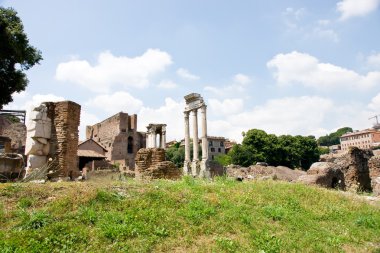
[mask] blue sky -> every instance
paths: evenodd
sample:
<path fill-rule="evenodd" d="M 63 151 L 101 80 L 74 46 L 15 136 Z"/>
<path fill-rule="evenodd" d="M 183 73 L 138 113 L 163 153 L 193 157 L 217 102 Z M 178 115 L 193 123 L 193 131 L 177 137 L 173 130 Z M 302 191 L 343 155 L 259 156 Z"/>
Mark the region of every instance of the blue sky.
<path fill-rule="evenodd" d="M 82 105 L 80 134 L 84 139 L 84 125 L 93 124 L 120 111 L 138 114 L 138 128 L 143 131 L 149 123 L 167 123 L 169 140 L 183 138 L 183 96 L 191 92 L 198 92 L 204 97 L 208 106 L 208 131 L 210 135 L 223 136 L 241 141 L 241 132 L 255 127 L 276 134 L 295 134 L 320 136 L 344 126 L 350 126 L 356 129 L 369 128 L 373 122 L 367 118 L 380 113 L 380 0 L 296 1 L 164 1 L 107 1 L 81 0 L 50 1 L 46 0 L 24 1 L 20 0 L 0 1 L 1 6 L 13 7 L 22 19 L 31 44 L 41 50 L 44 60 L 27 72 L 30 83 L 25 92 L 15 95 L 15 101 L 4 108 L 22 109 L 42 101 L 53 100 L 72 100 Z"/>

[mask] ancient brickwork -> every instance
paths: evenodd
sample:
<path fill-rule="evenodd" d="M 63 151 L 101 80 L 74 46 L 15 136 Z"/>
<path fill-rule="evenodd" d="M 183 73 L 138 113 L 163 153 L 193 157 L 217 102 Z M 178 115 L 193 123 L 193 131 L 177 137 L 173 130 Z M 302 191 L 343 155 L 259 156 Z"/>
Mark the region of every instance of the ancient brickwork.
<path fill-rule="evenodd" d="M 144 148 L 139 150 L 137 154 L 135 159 L 136 163 L 135 168 L 135 175 L 136 179 L 156 179 L 160 178 L 171 179 L 176 179 L 180 178 L 182 174 L 180 170 L 170 161 L 165 161 L 165 150 L 160 148 L 148 148 L 146 149 Z"/>
<path fill-rule="evenodd" d="M 80 114 L 81 106 L 71 101 L 64 101 L 55 103 L 49 104 L 49 113 L 53 114 L 52 121 L 52 137 L 50 140 L 50 146 L 51 148 L 49 156 L 57 158 L 54 160 L 58 166 L 59 170 L 58 176 L 61 177 L 75 176 L 79 172 L 78 167 L 78 161 L 77 154 L 79 135 L 78 129 L 80 122 Z"/>

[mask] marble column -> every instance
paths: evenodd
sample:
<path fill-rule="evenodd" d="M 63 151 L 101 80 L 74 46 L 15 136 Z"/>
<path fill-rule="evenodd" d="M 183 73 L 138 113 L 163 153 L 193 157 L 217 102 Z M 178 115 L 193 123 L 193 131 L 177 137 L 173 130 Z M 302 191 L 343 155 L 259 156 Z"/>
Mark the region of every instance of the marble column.
<path fill-rule="evenodd" d="M 185 152 L 184 171 L 184 175 L 188 175 L 190 172 L 190 137 L 189 118 L 189 113 L 190 112 L 186 111 L 184 113 L 185 132 Z"/>
<path fill-rule="evenodd" d="M 166 148 L 166 131 L 162 131 L 160 136 L 161 136 L 160 140 L 161 138 L 161 148 L 164 149 Z"/>
<path fill-rule="evenodd" d="M 198 134 L 198 126 L 197 113 L 197 109 L 193 110 L 193 153 L 192 170 L 192 174 L 193 176 L 197 176 L 198 174 L 199 168 L 198 170 L 199 156 L 199 146 L 198 141 L 199 143 Z"/>
<path fill-rule="evenodd" d="M 200 164 L 200 169 L 199 176 L 205 178 L 209 178 L 211 177 L 209 169 L 208 149 L 207 130 L 207 118 L 206 111 L 207 107 L 208 106 L 204 105 L 199 109 L 201 110 L 202 138 L 202 160 Z"/>
<path fill-rule="evenodd" d="M 202 138 L 201 136 L 202 144 L 202 160 L 208 160 L 208 148 L 207 131 L 207 122 L 206 109 L 207 107 L 205 105 L 200 108 L 201 114 L 202 133 Z"/>

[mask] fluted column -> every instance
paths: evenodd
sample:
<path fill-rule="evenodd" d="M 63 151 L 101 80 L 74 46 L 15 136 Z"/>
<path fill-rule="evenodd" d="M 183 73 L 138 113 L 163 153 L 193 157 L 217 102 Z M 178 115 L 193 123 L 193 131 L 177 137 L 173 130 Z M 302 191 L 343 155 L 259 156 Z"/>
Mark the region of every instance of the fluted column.
<path fill-rule="evenodd" d="M 205 105 L 200 108 L 201 114 L 202 133 L 201 140 L 202 138 L 202 160 L 208 160 L 208 149 L 207 130 L 207 119 L 206 110 L 207 106 Z"/>
<path fill-rule="evenodd" d="M 193 161 L 197 161 L 199 160 L 198 156 L 199 152 L 198 139 L 198 125 L 197 114 L 197 110 L 193 110 Z"/>
<path fill-rule="evenodd" d="M 185 132 L 185 154 L 184 169 L 184 173 L 186 176 L 189 172 L 190 156 L 190 138 L 189 119 L 189 113 L 190 112 L 186 111 L 184 113 Z"/>

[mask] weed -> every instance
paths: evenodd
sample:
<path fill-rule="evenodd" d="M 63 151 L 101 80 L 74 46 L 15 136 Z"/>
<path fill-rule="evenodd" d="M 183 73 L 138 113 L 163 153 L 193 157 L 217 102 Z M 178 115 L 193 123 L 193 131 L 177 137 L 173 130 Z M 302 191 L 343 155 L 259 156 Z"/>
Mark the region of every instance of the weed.
<path fill-rule="evenodd" d="M 233 240 L 229 238 L 221 237 L 217 237 L 216 240 L 215 239 L 217 245 L 222 251 L 227 252 L 237 252 L 237 251 L 239 248 L 239 244 Z"/>
<path fill-rule="evenodd" d="M 251 235 L 253 239 L 253 245 L 261 251 L 261 252 L 272 253 L 280 252 L 281 248 L 281 240 L 273 234 L 269 234 L 268 231 L 264 231 L 260 232 L 255 231 Z"/>
<path fill-rule="evenodd" d="M 19 199 L 18 203 L 18 207 L 23 209 L 31 207 L 33 203 L 33 200 L 29 197 L 23 197 Z"/>
<path fill-rule="evenodd" d="M 179 210 L 179 213 L 184 216 L 192 223 L 196 225 L 198 225 L 204 221 L 206 219 L 215 214 L 216 214 L 216 210 L 211 206 L 203 200 L 199 199 L 192 199 L 185 207 L 184 209 Z"/>
<path fill-rule="evenodd" d="M 359 217 L 355 222 L 357 226 L 368 228 L 375 228 L 380 229 L 380 226 L 372 216 L 368 215 L 364 215 L 364 216 Z"/>
<path fill-rule="evenodd" d="M 263 208 L 264 214 L 268 217 L 273 219 L 274 221 L 278 221 L 283 219 L 286 217 L 287 213 L 286 209 L 283 207 L 281 206 L 269 205 L 264 207 Z"/>
<path fill-rule="evenodd" d="M 51 218 L 46 212 L 42 211 L 35 211 L 37 212 L 32 212 L 30 215 L 26 216 L 21 226 L 22 229 L 38 229 L 43 227 L 49 224 L 52 220 Z"/>

